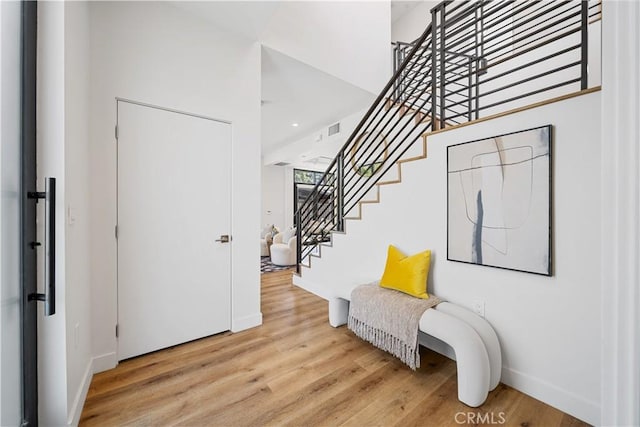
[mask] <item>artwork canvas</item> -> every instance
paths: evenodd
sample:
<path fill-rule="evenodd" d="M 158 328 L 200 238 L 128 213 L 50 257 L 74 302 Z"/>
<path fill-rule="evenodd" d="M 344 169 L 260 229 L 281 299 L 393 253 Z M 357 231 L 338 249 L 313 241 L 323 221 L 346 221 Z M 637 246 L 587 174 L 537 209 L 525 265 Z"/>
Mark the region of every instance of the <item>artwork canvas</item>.
<path fill-rule="evenodd" d="M 552 271 L 551 258 L 551 134 L 552 126 L 541 127 L 480 140 L 449 146 L 447 150 L 448 225 L 447 260 L 502 268 L 551 276 Z"/>

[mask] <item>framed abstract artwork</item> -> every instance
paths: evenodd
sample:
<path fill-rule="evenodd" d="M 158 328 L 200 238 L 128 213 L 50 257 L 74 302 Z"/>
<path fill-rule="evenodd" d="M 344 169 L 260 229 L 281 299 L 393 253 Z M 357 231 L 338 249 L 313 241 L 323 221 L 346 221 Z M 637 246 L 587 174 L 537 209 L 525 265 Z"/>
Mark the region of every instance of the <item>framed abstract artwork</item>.
<path fill-rule="evenodd" d="M 552 125 L 541 127 L 454 145 L 447 147 L 447 184 L 448 188 L 447 221 L 447 260 L 501 268 L 550 276 L 552 272 L 551 236 L 552 188 L 551 165 Z"/>

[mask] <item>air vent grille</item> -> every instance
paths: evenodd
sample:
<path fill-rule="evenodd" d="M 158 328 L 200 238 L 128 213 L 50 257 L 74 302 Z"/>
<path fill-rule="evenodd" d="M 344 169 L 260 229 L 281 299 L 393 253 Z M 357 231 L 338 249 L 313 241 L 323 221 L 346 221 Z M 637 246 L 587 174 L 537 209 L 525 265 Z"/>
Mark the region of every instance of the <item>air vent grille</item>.
<path fill-rule="evenodd" d="M 336 123 L 328 128 L 328 136 L 331 136 L 340 132 L 340 123 Z"/>

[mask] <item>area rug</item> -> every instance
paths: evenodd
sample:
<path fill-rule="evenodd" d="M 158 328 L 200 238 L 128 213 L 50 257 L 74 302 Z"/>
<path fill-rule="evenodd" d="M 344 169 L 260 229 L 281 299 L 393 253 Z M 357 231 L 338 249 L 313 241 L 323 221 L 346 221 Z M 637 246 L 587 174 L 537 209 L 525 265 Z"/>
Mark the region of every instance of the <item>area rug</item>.
<path fill-rule="evenodd" d="M 278 266 L 273 264 L 269 256 L 262 256 L 261 259 L 261 273 L 266 273 L 279 271 L 293 269 L 296 267 L 294 266 Z"/>

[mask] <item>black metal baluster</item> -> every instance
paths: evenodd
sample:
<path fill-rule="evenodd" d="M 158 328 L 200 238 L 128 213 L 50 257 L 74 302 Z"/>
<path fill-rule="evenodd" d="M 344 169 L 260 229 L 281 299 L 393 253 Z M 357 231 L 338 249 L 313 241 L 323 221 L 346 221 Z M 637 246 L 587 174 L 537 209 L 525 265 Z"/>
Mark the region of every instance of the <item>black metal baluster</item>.
<path fill-rule="evenodd" d="M 438 118 L 440 121 L 440 129 L 445 127 L 446 114 L 445 107 L 446 100 L 445 85 L 446 80 L 445 75 L 445 69 L 446 65 L 445 58 L 445 28 L 446 16 L 445 7 L 446 3 L 443 3 L 440 12 L 440 41 L 439 45 L 440 65 L 440 117 Z"/>
<path fill-rule="evenodd" d="M 587 0 L 582 0 L 581 3 L 581 90 L 587 89 L 588 85 L 588 29 L 589 9 Z"/>
<path fill-rule="evenodd" d="M 436 118 L 437 114 L 437 81 L 436 77 L 437 67 L 437 57 L 438 53 L 437 40 L 437 8 L 431 9 L 432 19 L 432 41 L 431 39 L 432 47 L 432 54 L 431 69 L 432 73 L 431 86 L 431 114 L 432 130 L 436 130 L 439 129 L 439 123 Z"/>
<path fill-rule="evenodd" d="M 337 230 L 341 232 L 344 231 L 344 151 L 339 151 L 337 159 L 337 171 L 336 169 L 337 181 L 336 185 L 337 191 Z"/>

